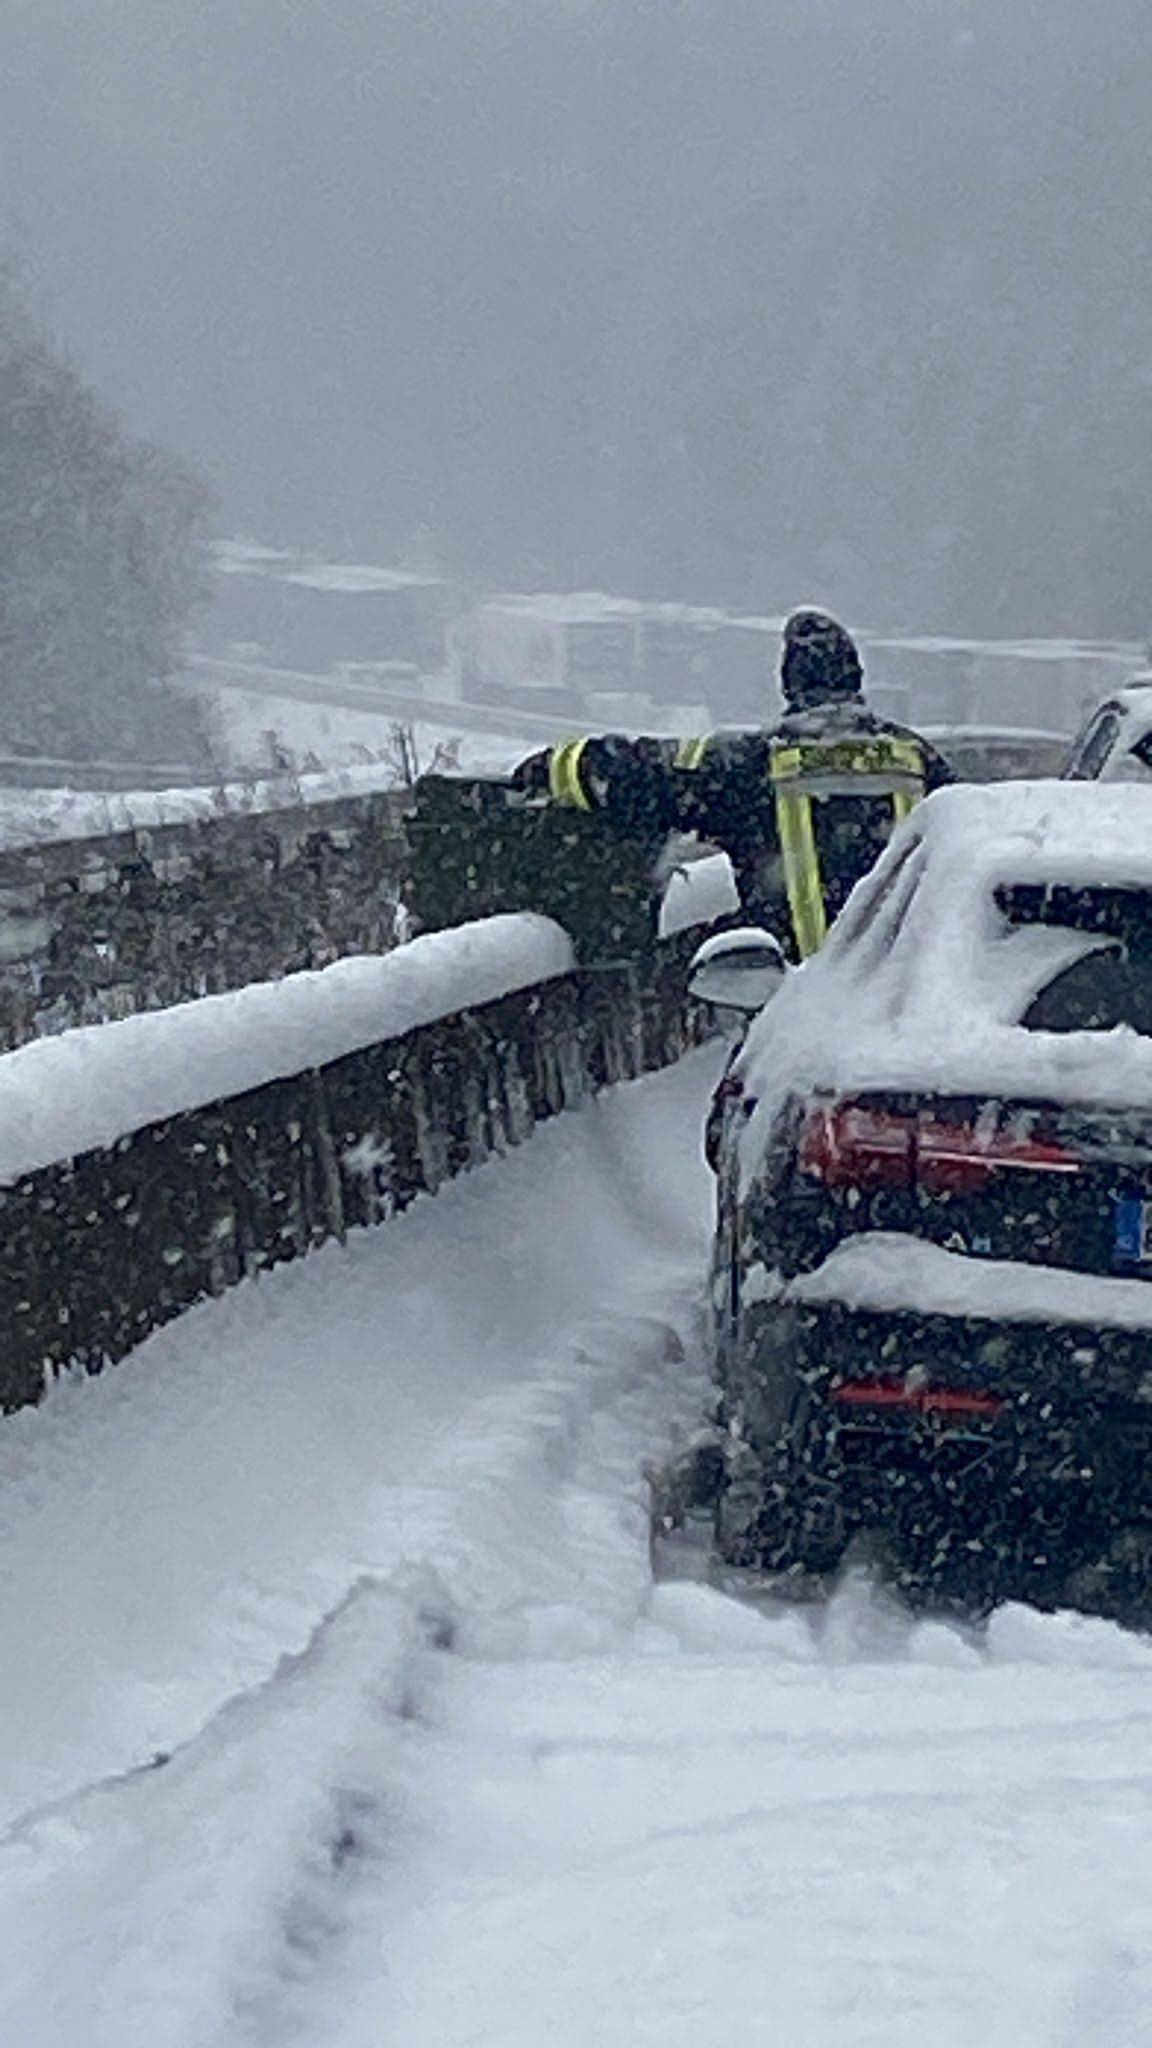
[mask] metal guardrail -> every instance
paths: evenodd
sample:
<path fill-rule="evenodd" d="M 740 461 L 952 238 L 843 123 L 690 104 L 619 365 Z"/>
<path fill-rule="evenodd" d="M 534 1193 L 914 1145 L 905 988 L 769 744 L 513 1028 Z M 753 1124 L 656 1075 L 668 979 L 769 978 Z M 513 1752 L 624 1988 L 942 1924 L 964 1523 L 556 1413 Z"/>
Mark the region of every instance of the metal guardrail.
<path fill-rule="evenodd" d="M 96 793 L 109 792 L 158 791 L 174 788 L 203 786 L 211 774 L 206 765 L 183 763 L 131 763 L 72 759 L 65 757 L 0 754 L 0 788 L 73 790 Z"/>
<path fill-rule="evenodd" d="M 375 712 L 394 721 L 417 721 L 500 737 L 523 735 L 527 745 L 535 738 L 545 741 L 570 734 L 582 724 L 578 711 L 568 718 L 493 704 L 481 704 L 461 699 L 427 697 L 415 690 L 406 690 L 389 681 L 352 680 L 336 673 L 314 673 L 204 657 L 189 663 L 184 675 L 193 687 L 204 684 L 243 693 L 277 696 L 320 705 Z"/>

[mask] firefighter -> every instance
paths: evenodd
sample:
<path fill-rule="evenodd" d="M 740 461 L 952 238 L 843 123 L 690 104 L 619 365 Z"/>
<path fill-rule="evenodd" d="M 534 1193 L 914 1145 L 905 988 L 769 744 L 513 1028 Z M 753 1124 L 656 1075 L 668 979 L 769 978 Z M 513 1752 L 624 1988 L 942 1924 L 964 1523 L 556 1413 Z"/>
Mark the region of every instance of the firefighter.
<path fill-rule="evenodd" d="M 774 932 L 794 960 L 814 954 L 855 884 L 875 862 L 895 825 L 926 792 L 956 779 L 946 761 L 917 733 L 876 716 L 865 703 L 860 656 L 847 630 L 824 612 L 803 609 L 790 616 L 784 630 L 780 671 L 786 715 L 769 730 L 720 733 L 679 743 L 612 736 L 567 740 L 524 761 L 514 775 L 521 788 L 582 811 L 600 810 L 623 829 L 694 833 L 729 854 L 745 918 Z"/>
<path fill-rule="evenodd" d="M 823 611 L 794 612 L 784 629 L 780 670 L 786 715 L 768 731 L 724 733 L 680 744 L 673 770 L 679 824 L 722 848 L 730 856 L 745 916 L 775 933 L 793 959 L 803 959 L 816 951 L 855 884 L 872 867 L 895 825 L 926 792 L 956 779 L 946 761 L 917 733 L 876 716 L 865 703 L 860 655 L 848 632 Z"/>

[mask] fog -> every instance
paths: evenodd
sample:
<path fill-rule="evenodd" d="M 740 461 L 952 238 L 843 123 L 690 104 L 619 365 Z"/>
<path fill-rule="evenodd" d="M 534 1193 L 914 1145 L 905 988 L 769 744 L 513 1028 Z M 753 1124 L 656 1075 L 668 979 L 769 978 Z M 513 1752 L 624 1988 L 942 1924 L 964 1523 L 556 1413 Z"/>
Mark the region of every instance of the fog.
<path fill-rule="evenodd" d="M 772 609 L 815 596 L 873 627 L 1139 635 L 1150 623 L 1152 420 L 1152 146 L 1147 111 L 1152 35 L 1148 0 L 573 0 L 6 0 L 0 27 L 0 238 L 17 259 L 32 310 L 127 423 L 205 469 L 220 495 L 224 526 L 333 553 L 435 565 L 491 585 L 583 586 Z"/>

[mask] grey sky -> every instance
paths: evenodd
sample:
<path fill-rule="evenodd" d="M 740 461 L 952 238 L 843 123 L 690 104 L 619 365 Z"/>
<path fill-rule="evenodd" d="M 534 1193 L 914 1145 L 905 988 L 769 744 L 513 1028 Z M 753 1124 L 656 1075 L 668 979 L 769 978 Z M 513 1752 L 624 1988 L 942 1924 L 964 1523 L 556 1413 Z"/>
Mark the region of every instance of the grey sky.
<path fill-rule="evenodd" d="M 447 566 L 505 583 L 584 583 L 766 607 L 816 593 L 875 624 L 1139 631 L 1149 617 L 1152 155 L 1146 111 L 1152 29 L 1140 0 L 701 0 L 8 0 L 0 24 L 0 158 L 3 224 L 37 312 L 128 420 L 209 469 L 231 525 L 356 554 L 429 549 Z"/>

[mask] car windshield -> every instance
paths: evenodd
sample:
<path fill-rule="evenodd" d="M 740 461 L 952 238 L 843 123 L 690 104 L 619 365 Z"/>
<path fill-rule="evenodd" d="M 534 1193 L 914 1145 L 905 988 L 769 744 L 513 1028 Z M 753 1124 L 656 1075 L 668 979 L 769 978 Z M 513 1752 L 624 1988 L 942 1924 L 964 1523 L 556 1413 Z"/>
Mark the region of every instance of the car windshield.
<path fill-rule="evenodd" d="M 1008 884 L 997 890 L 997 905 L 1012 927 L 1044 926 L 1096 936 L 1100 942 L 1056 974 L 1032 1000 L 1021 1021 L 1025 1029 L 1058 1032 L 1113 1029 L 1121 1025 L 1152 1038 L 1152 892 L 1131 886 Z"/>

